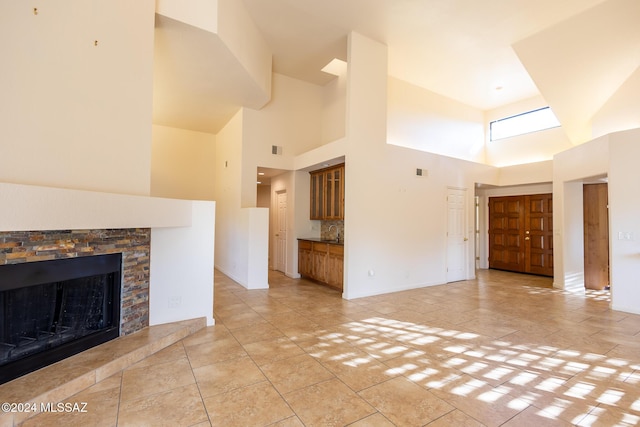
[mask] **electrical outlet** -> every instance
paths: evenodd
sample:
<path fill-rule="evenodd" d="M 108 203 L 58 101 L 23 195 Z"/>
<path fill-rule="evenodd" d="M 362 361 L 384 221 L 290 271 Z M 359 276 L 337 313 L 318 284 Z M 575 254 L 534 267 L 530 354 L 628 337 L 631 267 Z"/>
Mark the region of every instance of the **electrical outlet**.
<path fill-rule="evenodd" d="M 181 303 L 181 297 L 179 296 L 173 296 L 168 298 L 168 308 L 176 308 L 180 307 Z"/>
<path fill-rule="evenodd" d="M 623 240 L 630 241 L 634 240 L 634 236 L 633 232 L 619 232 L 618 235 L 618 240 Z"/>

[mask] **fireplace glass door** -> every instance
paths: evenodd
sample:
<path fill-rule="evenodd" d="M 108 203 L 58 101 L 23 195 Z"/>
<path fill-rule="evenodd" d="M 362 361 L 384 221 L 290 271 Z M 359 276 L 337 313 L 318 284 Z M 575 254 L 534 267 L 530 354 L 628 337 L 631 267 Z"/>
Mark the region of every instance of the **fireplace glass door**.
<path fill-rule="evenodd" d="M 121 254 L 104 255 L 0 266 L 0 383 L 4 382 L 119 336 L 120 308 Z"/>

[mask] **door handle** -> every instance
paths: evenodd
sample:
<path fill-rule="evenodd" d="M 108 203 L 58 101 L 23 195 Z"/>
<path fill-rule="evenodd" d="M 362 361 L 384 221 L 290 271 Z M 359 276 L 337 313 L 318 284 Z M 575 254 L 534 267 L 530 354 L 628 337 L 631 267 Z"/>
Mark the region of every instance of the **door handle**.
<path fill-rule="evenodd" d="M 464 240 L 465 242 L 468 241 L 468 238 L 465 237 Z"/>

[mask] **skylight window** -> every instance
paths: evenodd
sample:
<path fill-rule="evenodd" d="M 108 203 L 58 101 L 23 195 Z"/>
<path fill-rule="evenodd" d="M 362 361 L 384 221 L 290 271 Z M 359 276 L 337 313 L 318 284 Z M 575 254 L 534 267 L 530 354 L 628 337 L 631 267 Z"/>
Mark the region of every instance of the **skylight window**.
<path fill-rule="evenodd" d="M 549 107 L 545 107 L 490 122 L 490 140 L 493 141 L 542 130 L 559 127 L 560 123 L 552 111 Z"/>

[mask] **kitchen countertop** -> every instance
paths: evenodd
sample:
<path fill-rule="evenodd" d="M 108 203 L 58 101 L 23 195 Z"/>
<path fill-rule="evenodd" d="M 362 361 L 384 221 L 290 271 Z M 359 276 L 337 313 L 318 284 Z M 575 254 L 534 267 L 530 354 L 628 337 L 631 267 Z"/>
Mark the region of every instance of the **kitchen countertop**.
<path fill-rule="evenodd" d="M 339 240 L 331 239 L 332 240 L 327 239 L 315 238 L 311 237 L 309 238 L 298 238 L 298 240 L 303 240 L 307 241 L 325 243 L 342 246 L 344 245 L 344 241 L 343 240 Z"/>

